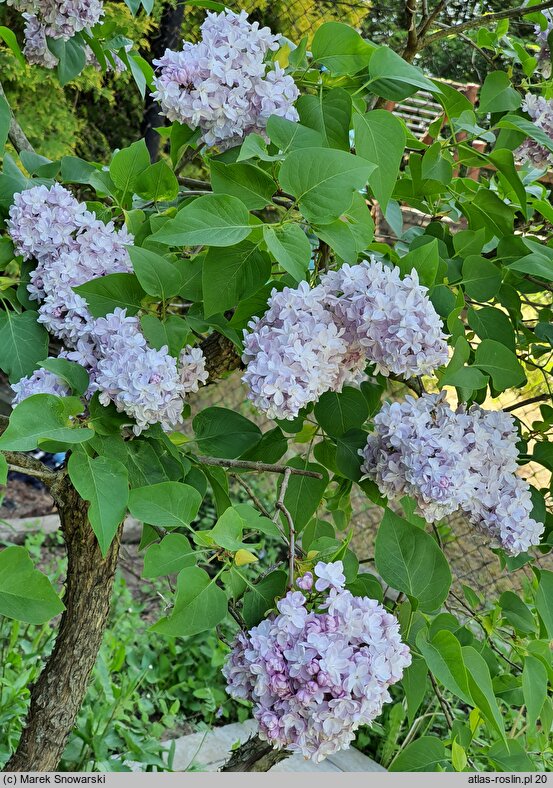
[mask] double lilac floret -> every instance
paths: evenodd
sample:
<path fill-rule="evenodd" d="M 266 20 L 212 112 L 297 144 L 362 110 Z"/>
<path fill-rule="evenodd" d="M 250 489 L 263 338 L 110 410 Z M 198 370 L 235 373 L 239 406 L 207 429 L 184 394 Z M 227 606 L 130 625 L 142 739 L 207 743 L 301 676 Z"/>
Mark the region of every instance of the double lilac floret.
<path fill-rule="evenodd" d="M 467 513 L 471 521 L 511 555 L 516 555 L 539 543 L 544 526 L 531 517 L 532 505 L 529 485 L 516 474 L 518 452 L 516 446 L 518 438 L 513 417 L 502 411 L 486 411 L 475 404 L 467 410 L 463 405 L 453 412 L 442 395 L 425 395 L 418 399 L 408 396 L 404 402 L 386 403 L 374 419 L 374 431 L 369 435 L 366 447 L 359 451 L 363 458 L 362 471 L 377 484 L 381 492 L 394 501 L 408 495 L 416 500 L 419 514 L 429 522 L 434 522 L 459 509 Z"/>
<path fill-rule="evenodd" d="M 126 247 L 134 241 L 125 228 L 116 230 L 112 222 L 105 224 L 100 221 L 58 183 L 50 188 L 38 186 L 15 195 L 8 225 L 16 250 L 25 259 L 36 259 L 37 265 L 31 274 L 28 289 L 31 298 L 40 302 L 38 320 L 55 336 L 64 342 L 65 348 L 59 355 L 83 366 L 89 374 L 90 382 L 87 397 L 98 391 L 101 404 L 114 403 L 118 411 L 123 411 L 135 420 L 133 428 L 137 435 L 151 424 L 159 423 L 166 431 L 181 423 L 184 395 L 195 391 L 208 379 L 202 349 L 186 346 L 176 361 L 165 345 L 158 350 L 149 346 L 141 330 L 138 318 L 127 316 L 126 310 L 118 308 L 104 318 L 93 318 L 84 299 L 73 291 L 74 287 L 107 274 L 131 272 L 132 266 Z M 32 394 L 49 393 L 64 397 L 69 389 L 58 376 L 45 370 L 38 370 L 14 385 L 16 404 Z"/>
<path fill-rule="evenodd" d="M 223 669 L 227 682 L 227 691 L 233 698 L 250 700 L 254 705 L 253 713 L 259 725 L 260 737 L 279 749 L 287 748 L 317 762 L 350 745 L 359 726 L 369 723 L 381 713 L 383 705 L 391 700 L 388 687 L 400 680 L 411 659 L 408 647 L 401 641 L 398 620 L 374 599 L 353 596 L 345 587 L 342 561 L 326 564 L 320 561 L 315 567 L 317 593 L 312 590 L 313 576 L 309 572 L 295 583 L 300 590 L 291 590 L 277 604 L 278 613 L 270 616 L 248 632 L 239 634 Z"/>
<path fill-rule="evenodd" d="M 155 90 L 152 95 L 159 103 L 163 112 L 171 121 L 175 120 L 201 130 L 201 138 L 206 145 L 224 149 L 240 143 L 245 136 L 252 132 L 263 133 L 268 119 L 273 114 L 295 121 L 299 118 L 293 104 L 300 94 L 291 76 L 286 75 L 277 62 L 266 63 L 265 59 L 269 51 L 278 49 L 277 38 L 269 29 L 247 21 L 247 13 L 243 11 L 239 14 L 227 10 L 218 14 L 209 13 L 201 28 L 202 38 L 199 43 L 184 42 L 181 52 L 166 50 L 162 58 L 153 61 L 159 72 L 154 80 Z"/>
<path fill-rule="evenodd" d="M 319 285 L 312 289 L 303 281 L 296 289 L 284 288 L 281 293 L 273 289 L 265 316 L 251 321 L 245 333 L 243 361 L 247 365 L 243 378 L 249 389 L 249 396 L 260 410 L 272 418 L 293 419 L 304 405 L 317 401 L 325 391 L 339 391 L 346 383 L 357 384 L 366 378 L 364 370 L 367 362 L 371 362 L 376 372 L 400 375 L 406 378 L 430 373 L 448 360 L 448 348 L 440 319 L 427 295 L 427 289 L 419 284 L 416 270 L 401 280 L 399 268 L 390 268 L 373 259 L 357 265 L 345 265 L 338 271 L 324 275 Z"/>

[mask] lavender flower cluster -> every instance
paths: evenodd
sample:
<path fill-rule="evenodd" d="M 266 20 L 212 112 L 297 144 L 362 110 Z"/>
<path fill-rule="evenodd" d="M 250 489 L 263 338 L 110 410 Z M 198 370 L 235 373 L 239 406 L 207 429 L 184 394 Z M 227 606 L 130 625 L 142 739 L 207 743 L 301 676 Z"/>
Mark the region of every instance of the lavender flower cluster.
<path fill-rule="evenodd" d="M 402 280 L 398 268 L 390 268 L 372 259 L 356 266 L 345 265 L 338 271 L 323 275 L 320 285 L 312 289 L 304 281 L 295 289 L 273 290 L 265 315 L 250 322 L 246 332 L 243 358 L 246 368 L 243 378 L 249 388 L 249 396 L 260 410 L 272 418 L 291 419 L 307 404 L 316 401 L 326 390 L 339 391 L 345 383 L 356 384 L 365 379 L 364 369 L 368 360 L 375 365 L 375 370 L 385 375 L 392 373 L 406 377 L 430 373 L 448 360 L 447 345 L 441 322 L 418 279 L 416 270 Z"/>
<path fill-rule="evenodd" d="M 54 68 L 58 61 L 54 54 L 49 51 L 46 38 L 68 40 L 80 31 L 91 28 L 98 23 L 104 13 L 102 0 L 8 0 L 8 4 L 13 6 L 22 13 L 25 20 L 25 42 L 24 53 L 31 64 L 41 65 L 47 68 Z M 88 50 L 89 60 L 94 60 L 92 52 Z"/>
<path fill-rule="evenodd" d="M 274 114 L 295 121 L 299 116 L 293 105 L 299 92 L 291 76 L 286 75 L 278 63 L 264 63 L 268 51 L 278 49 L 277 38 L 269 29 L 247 21 L 247 13 L 243 11 L 239 14 L 227 10 L 218 14 L 209 13 L 201 28 L 202 40 L 198 43 L 183 42 L 183 49 L 178 52 L 167 49 L 162 57 L 153 64 L 159 68 L 159 74 L 154 80 L 155 90 L 153 94 L 168 119 L 186 124 L 193 128 L 200 128 L 204 144 L 224 149 L 240 143 L 244 136 L 254 131 L 263 133 L 268 118 Z"/>
<path fill-rule="evenodd" d="M 553 141 L 553 100 L 527 93 L 523 101 L 522 109 L 527 112 L 535 125 L 540 129 Z M 528 163 L 532 166 L 541 169 L 548 168 L 553 162 L 553 153 L 534 139 L 526 138 L 516 151 L 518 159 Z"/>
<path fill-rule="evenodd" d="M 104 318 L 93 318 L 84 299 L 72 289 L 90 280 L 112 273 L 131 272 L 132 266 L 126 247 L 134 241 L 125 228 L 117 230 L 111 222 L 105 224 L 57 183 L 49 189 L 41 185 L 15 195 L 8 223 L 8 228 L 16 250 L 24 259 L 35 259 L 37 264 L 30 277 L 28 288 L 30 299 L 40 301 L 38 321 L 66 345 L 60 356 L 83 366 L 89 374 L 90 382 L 87 397 L 99 390 L 101 404 L 114 403 L 118 411 L 123 411 L 135 420 L 134 430 L 137 435 L 150 424 L 159 423 L 167 430 L 180 423 L 184 395 L 195 390 L 208 379 L 201 349 L 188 346 L 181 352 L 178 363 L 165 346 L 157 350 L 148 346 L 137 317 L 126 316 L 126 310 L 118 308 Z M 14 385 L 16 404 L 32 394 L 50 393 L 62 396 L 68 394 L 68 388 L 58 376 L 44 369 L 40 369 Z"/>
<path fill-rule="evenodd" d="M 502 411 L 485 411 L 476 404 L 467 409 L 461 405 L 455 412 L 450 408 L 443 395 L 424 395 L 419 398 L 407 397 L 404 402 L 386 403 L 374 419 L 374 432 L 369 435 L 366 447 L 359 452 L 363 458 L 362 472 L 377 483 L 380 491 L 394 501 L 408 495 L 416 500 L 419 513 L 429 522 L 434 522 L 459 509 L 468 514 L 470 520 L 510 554 L 516 555 L 539 543 L 544 526 L 531 518 L 532 504 L 529 485 L 517 475 L 517 435 L 513 417 Z"/>
<path fill-rule="evenodd" d="M 248 632 L 239 634 L 223 669 L 227 682 L 227 692 L 233 697 L 254 702 L 254 716 L 259 724 L 260 736 L 277 748 L 287 748 L 317 762 L 350 745 L 358 726 L 369 723 L 381 713 L 383 705 L 391 700 L 387 688 L 401 679 L 404 670 L 411 662 L 410 650 L 400 639 L 398 620 L 375 600 L 365 597 L 355 597 L 346 589 L 342 561 L 331 563 L 319 562 L 313 570 L 317 578 L 313 587 L 313 575 L 308 572 L 296 582 L 298 590 L 291 590 L 277 604 L 278 614 L 270 616 Z"/>

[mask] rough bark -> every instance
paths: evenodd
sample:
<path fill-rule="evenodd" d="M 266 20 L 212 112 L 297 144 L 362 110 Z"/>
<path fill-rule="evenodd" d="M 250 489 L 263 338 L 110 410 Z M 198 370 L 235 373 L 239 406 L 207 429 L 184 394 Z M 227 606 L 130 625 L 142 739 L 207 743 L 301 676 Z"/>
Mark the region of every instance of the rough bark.
<path fill-rule="evenodd" d="M 176 5 L 166 4 L 163 11 L 157 35 L 152 39 L 149 55 L 149 60 L 157 59 L 162 56 L 167 48 L 172 49 L 177 48 L 180 31 L 183 22 L 185 1 L 179 0 Z M 145 104 L 142 126 L 142 131 L 152 162 L 156 161 L 159 153 L 160 137 L 155 128 L 165 125 L 165 117 L 161 114 L 159 104 L 147 94 Z"/>
<path fill-rule="evenodd" d="M 268 743 L 263 741 L 256 736 L 251 738 L 234 751 L 228 761 L 221 767 L 220 771 L 237 772 L 264 772 L 268 771 L 275 765 L 292 754 L 286 750 L 276 750 Z"/>
<path fill-rule="evenodd" d="M 229 339 L 215 332 L 202 341 L 201 346 L 206 362 L 206 369 L 209 374 L 209 378 L 208 382 L 211 383 L 220 378 L 226 373 L 241 367 L 242 363 L 240 357 L 234 344 Z"/>
<path fill-rule="evenodd" d="M 86 693 L 90 677 L 102 640 L 108 617 L 114 577 L 119 550 L 120 529 L 106 557 L 102 557 L 96 538 L 88 521 L 87 511 L 88 505 L 80 498 L 66 475 L 52 487 L 52 493 L 57 503 L 68 556 L 68 563 L 65 594 L 63 600 L 66 607 L 62 617 L 54 649 L 36 683 L 32 686 L 30 707 L 23 732 L 16 751 L 3 770 L 17 772 L 27 771 L 46 772 L 56 770 L 67 741 Z"/>

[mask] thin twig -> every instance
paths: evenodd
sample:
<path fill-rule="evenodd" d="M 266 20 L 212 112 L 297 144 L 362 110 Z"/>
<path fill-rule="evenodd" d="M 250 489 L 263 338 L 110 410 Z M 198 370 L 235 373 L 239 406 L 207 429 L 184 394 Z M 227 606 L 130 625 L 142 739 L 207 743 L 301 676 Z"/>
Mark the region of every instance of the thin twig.
<path fill-rule="evenodd" d="M 278 499 L 276 504 L 274 522 L 277 522 L 279 513 L 283 513 L 288 524 L 289 530 L 289 587 L 292 587 L 294 580 L 295 541 L 295 529 L 293 519 L 289 511 L 285 505 L 284 500 L 293 469 L 288 466 L 285 471 Z"/>
<path fill-rule="evenodd" d="M 448 703 L 443 696 L 440 691 L 437 685 L 434 677 L 429 670 L 429 675 L 432 686 L 437 698 L 444 713 L 445 718 L 449 728 L 451 728 L 453 724 L 453 719 L 451 709 Z"/>
<path fill-rule="evenodd" d="M 419 42 L 418 50 L 419 50 L 446 37 L 453 36 L 476 27 L 483 26 L 487 26 L 503 19 L 512 19 L 551 8 L 553 8 L 553 0 L 546 0 L 548 1 L 531 6 L 526 5 L 493 13 L 475 17 L 457 25 L 452 26 L 446 30 L 438 31 Z"/>
<path fill-rule="evenodd" d="M 312 478 L 323 479 L 322 474 L 315 472 L 301 469 L 297 469 L 289 466 L 259 462 L 211 457 L 205 456 L 197 456 L 198 462 L 204 465 L 228 468 L 234 468 L 253 471 L 254 472 L 265 472 L 283 474 L 299 475 Z"/>
<path fill-rule="evenodd" d="M 235 480 L 247 493 L 250 498 L 259 511 L 267 518 L 271 519 L 271 515 L 252 489 L 247 483 L 240 475 L 236 474 L 231 474 L 231 478 Z"/>
<path fill-rule="evenodd" d="M 33 458 L 22 452 L 2 452 L 8 464 L 10 470 L 24 474 L 42 480 L 47 486 L 51 486 L 59 477 L 58 472 L 53 471 L 37 459 Z"/>
<path fill-rule="evenodd" d="M 522 401 L 517 402 L 503 409 L 506 412 L 511 412 L 515 410 L 538 402 L 547 401 L 551 398 L 546 394 L 541 394 Z"/>

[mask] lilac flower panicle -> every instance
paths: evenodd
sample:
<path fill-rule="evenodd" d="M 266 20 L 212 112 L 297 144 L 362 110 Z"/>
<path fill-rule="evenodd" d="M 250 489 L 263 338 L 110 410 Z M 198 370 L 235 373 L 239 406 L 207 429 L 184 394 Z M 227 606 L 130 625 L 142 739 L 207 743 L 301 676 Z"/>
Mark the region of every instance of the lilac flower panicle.
<path fill-rule="evenodd" d="M 367 362 L 373 362 L 376 370 L 385 375 L 392 373 L 408 377 L 430 373 L 448 360 L 448 348 L 440 319 L 419 282 L 415 271 L 401 280 L 398 268 L 389 268 L 372 259 L 355 266 L 345 265 L 338 271 L 323 275 L 320 285 L 311 289 L 306 282 L 301 282 L 296 289 L 284 288 L 282 292 L 272 291 L 265 315 L 250 322 L 244 334 L 244 361 L 246 368 L 243 378 L 249 389 L 249 396 L 260 410 L 272 418 L 291 419 L 306 405 L 317 401 L 325 391 L 340 391 L 345 384 L 358 384 L 366 378 L 364 370 Z"/>
<path fill-rule="evenodd" d="M 10 211 L 8 226 L 16 251 L 26 259 L 36 258 L 37 264 L 31 274 L 28 289 L 30 297 L 39 302 L 38 319 L 53 335 L 64 342 L 65 350 L 59 355 L 84 366 L 91 380 L 87 397 L 99 390 L 101 404 L 113 402 L 118 410 L 126 412 L 135 422 L 133 429 L 137 435 L 149 425 L 159 423 L 166 431 L 181 423 L 184 394 L 196 391 L 208 379 L 202 350 L 188 346 L 182 351 L 178 361 L 163 347 L 157 350 L 149 346 L 141 331 L 138 318 L 127 316 L 125 309 L 116 309 L 104 318 L 93 318 L 84 299 L 74 291 L 75 287 L 107 274 L 132 272 L 132 267 L 126 246 L 133 244 L 133 238 L 124 227 L 118 230 L 112 222 L 105 224 L 58 183 L 50 188 L 38 186 L 16 195 Z M 69 391 L 56 377 L 43 369 L 15 384 L 16 403 L 33 393 L 46 392 L 64 396 Z"/>
<path fill-rule="evenodd" d="M 522 109 L 528 113 L 533 123 L 540 129 L 553 141 L 553 99 L 548 99 L 528 93 L 523 100 Z M 526 138 L 515 152 L 519 160 L 526 162 L 537 169 L 547 169 L 553 162 L 553 153 L 534 139 Z"/>
<path fill-rule="evenodd" d="M 278 748 L 286 748 L 299 752 L 316 762 L 350 745 L 359 726 L 370 722 L 381 713 L 383 705 L 391 700 L 388 687 L 400 680 L 411 659 L 408 647 L 400 640 L 398 620 L 374 599 L 354 596 L 344 588 L 343 564 L 339 561 L 332 564 L 318 563 L 314 570 L 318 581 L 326 579 L 328 583 L 323 591 L 313 593 L 302 581 L 308 573 L 297 581 L 298 590 L 291 590 L 277 604 L 277 611 L 247 633 L 239 633 L 223 669 L 231 697 L 252 701 L 261 738 Z"/>
<path fill-rule="evenodd" d="M 36 394 L 52 394 L 59 397 L 69 396 L 70 388 L 60 377 L 46 369 L 41 368 L 32 373 L 32 375 L 22 378 L 16 383 L 11 385 L 15 395 L 12 404 L 15 406 L 25 399 Z"/>
<path fill-rule="evenodd" d="M 246 12 L 237 13 L 227 10 L 218 14 L 209 13 L 201 28 L 202 40 L 196 44 L 184 41 L 182 50 L 178 52 L 167 49 L 162 58 L 153 61 L 159 72 L 154 80 L 155 90 L 152 95 L 159 103 L 167 118 L 201 130 L 201 138 L 205 144 L 223 149 L 239 143 L 248 134 L 255 131 L 263 134 L 268 118 L 273 114 L 295 121 L 299 116 L 293 105 L 299 92 L 291 76 L 286 75 L 278 63 L 266 63 L 265 58 L 269 51 L 277 49 L 278 36 L 274 36 L 268 28 L 260 28 L 258 23 L 248 23 Z"/>
<path fill-rule="evenodd" d="M 43 66 L 51 70 L 59 61 L 47 47 L 47 38 L 67 41 L 83 30 L 88 30 L 99 22 L 104 13 L 102 0 L 9 0 L 9 4 L 21 12 L 26 23 L 24 31 L 25 39 L 24 53 L 29 63 Z M 95 58 L 90 48 L 86 46 L 87 62 L 94 62 Z"/>
<path fill-rule="evenodd" d="M 429 374 L 448 361 L 447 343 L 441 320 L 427 295 L 427 288 L 420 284 L 416 269 L 402 279 L 398 267 L 391 268 L 378 261 L 372 259 L 353 266 L 346 264 L 322 277 L 321 284 L 328 292 L 327 303 L 346 330 L 346 335 L 363 349 L 366 358 L 374 364 L 376 371 L 386 376 L 392 373 L 406 378 Z"/>
<path fill-rule="evenodd" d="M 259 409 L 271 418 L 292 419 L 306 405 L 317 400 L 325 391 L 341 389 L 345 382 L 358 382 L 364 379 L 365 358 L 357 356 L 350 363 L 346 363 L 349 347 L 342 328 L 336 323 L 331 312 L 325 308 L 326 292 L 322 286 L 310 289 L 307 282 L 301 282 L 296 289 L 285 287 L 280 293 L 273 289 L 268 304 L 269 308 L 263 317 L 252 320 L 248 325 L 249 331 L 244 331 L 244 352 L 242 358 L 246 366 L 243 378 L 249 389 L 248 395 Z"/>
<path fill-rule="evenodd" d="M 517 475 L 517 435 L 514 421 L 511 416 L 501 411 L 486 411 L 475 405 L 468 409 L 461 407 L 453 412 L 442 395 L 424 395 L 417 399 L 408 396 L 404 402 L 386 403 L 374 419 L 374 429 L 360 453 L 363 458 L 362 471 L 377 484 L 381 492 L 392 500 L 398 500 L 407 494 L 416 500 L 418 512 L 429 522 L 434 522 L 460 509 L 469 515 L 469 519 L 511 555 L 516 555 L 539 543 L 544 527 L 531 517 L 532 505 L 529 485 Z"/>

